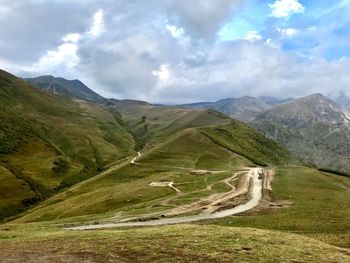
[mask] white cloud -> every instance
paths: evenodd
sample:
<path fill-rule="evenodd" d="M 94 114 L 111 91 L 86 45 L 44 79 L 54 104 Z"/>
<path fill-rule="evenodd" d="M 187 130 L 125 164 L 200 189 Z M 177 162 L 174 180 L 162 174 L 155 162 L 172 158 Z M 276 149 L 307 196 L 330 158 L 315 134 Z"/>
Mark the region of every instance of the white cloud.
<path fill-rule="evenodd" d="M 65 42 L 77 43 L 81 38 L 81 34 L 77 33 L 72 33 L 70 34 L 69 34 L 63 37 L 62 40 Z"/>
<path fill-rule="evenodd" d="M 305 7 L 297 0 L 275 0 L 277 1 L 272 4 L 268 4 L 271 10 L 271 16 L 278 18 L 286 18 L 296 13 L 304 13 L 305 9 Z"/>
<path fill-rule="evenodd" d="M 299 32 L 299 30 L 294 28 L 277 28 L 277 31 L 284 37 L 291 37 L 297 35 Z"/>
<path fill-rule="evenodd" d="M 75 67 L 78 63 L 79 59 L 76 53 L 78 48 L 76 44 L 72 43 L 63 43 L 56 49 L 47 51 L 45 55 L 40 58 L 40 60 L 27 70 L 32 71 L 42 72 L 45 71 L 49 71 L 49 69 L 56 67 L 61 64 L 64 64 L 67 68 L 71 69 Z"/>
<path fill-rule="evenodd" d="M 244 38 L 244 40 L 246 40 L 252 42 L 258 41 L 262 39 L 262 36 L 258 33 L 260 32 L 256 31 L 252 30 L 251 32 L 250 30 Z"/>
<path fill-rule="evenodd" d="M 6 15 L 6 13 L 10 12 L 10 8 L 6 6 L 0 6 L 0 14 L 2 15 Z"/>
<path fill-rule="evenodd" d="M 159 69 L 160 70 L 152 71 L 152 73 L 153 75 L 158 77 L 160 83 L 163 84 L 167 82 L 169 78 L 169 65 L 165 64 L 162 64 Z"/>
<path fill-rule="evenodd" d="M 100 35 L 104 32 L 104 14 L 103 10 L 99 10 L 94 14 L 93 21 L 91 28 L 89 32 L 93 37 L 96 37 Z"/>
<path fill-rule="evenodd" d="M 171 34 L 174 38 L 179 38 L 183 36 L 185 32 L 184 32 L 183 28 L 177 28 L 176 26 L 172 25 L 166 25 L 166 28 Z"/>
<path fill-rule="evenodd" d="M 77 53 L 79 46 L 79 41 L 89 39 L 93 39 L 100 35 L 104 30 L 104 26 L 103 11 L 99 9 L 94 15 L 92 24 L 89 30 L 81 34 L 79 33 L 70 33 L 61 38 L 63 42 L 56 49 L 47 50 L 43 56 L 41 56 L 39 60 L 30 66 L 23 67 L 23 70 L 29 73 L 40 72 L 49 72 L 60 71 L 68 72 L 72 75 L 76 68 L 79 64 L 79 57 Z"/>
<path fill-rule="evenodd" d="M 280 43 L 275 40 L 269 38 L 269 40 L 268 38 L 265 42 L 265 45 L 272 48 L 279 49 L 280 47 Z"/>

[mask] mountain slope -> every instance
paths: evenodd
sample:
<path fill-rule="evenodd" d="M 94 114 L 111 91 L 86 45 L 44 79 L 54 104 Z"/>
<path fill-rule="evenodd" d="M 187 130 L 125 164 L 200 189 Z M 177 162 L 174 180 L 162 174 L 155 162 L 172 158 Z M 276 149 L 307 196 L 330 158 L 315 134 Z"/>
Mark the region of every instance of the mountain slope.
<path fill-rule="evenodd" d="M 23 79 L 32 85 L 43 90 L 49 91 L 54 94 L 65 96 L 74 99 L 79 99 L 94 102 L 105 102 L 105 98 L 104 98 L 90 89 L 84 84 L 80 81 L 76 79 L 77 80 L 67 80 L 63 78 L 58 78 L 48 75 L 46 76 L 42 76 L 34 78 L 29 78 Z"/>
<path fill-rule="evenodd" d="M 350 117 L 340 106 L 328 98 L 320 94 L 316 94 L 303 98 L 294 100 L 275 107 L 267 112 L 260 115 L 254 122 L 253 126 L 262 132 L 267 136 L 274 139 L 278 142 L 307 160 L 316 164 L 318 167 L 348 173 L 350 166 Z"/>
<path fill-rule="evenodd" d="M 141 149 L 146 144 L 151 144 L 164 139 L 171 135 L 184 129 L 198 127 L 222 124 L 227 124 L 232 120 L 225 115 L 210 109 L 200 110 L 188 109 L 173 107 L 154 106 L 146 103 L 131 101 L 133 102 L 127 103 L 124 101 L 120 101 L 113 106 L 109 106 L 119 112 L 123 121 L 127 124 L 134 135 Z"/>
<path fill-rule="evenodd" d="M 262 102 L 255 98 L 246 96 L 239 98 L 232 98 L 224 99 L 214 102 L 208 102 L 180 105 L 181 107 L 188 108 L 202 109 L 211 108 L 223 113 L 233 118 L 248 122 L 252 120 L 259 114 L 269 109 L 270 107 L 267 103 Z"/>
<path fill-rule="evenodd" d="M 90 177 L 100 168 L 109 163 L 134 153 L 134 140 L 122 123 L 118 116 L 98 106 L 85 102 L 75 102 L 68 98 L 54 95 L 34 88 L 22 80 L 4 71 L 0 71 L 0 172 L 1 178 L 4 182 L 1 187 L 6 193 L 0 196 L 0 219 L 16 213 L 25 207 L 45 198 L 62 188 Z M 18 192 L 14 189 L 23 189 Z"/>
<path fill-rule="evenodd" d="M 275 106 L 292 100 L 292 98 L 285 98 L 283 99 L 277 98 L 270 96 L 261 96 L 256 99 L 259 100 L 261 102 L 271 106 Z"/>
<path fill-rule="evenodd" d="M 42 203 L 17 221 L 21 222 L 44 221 L 57 219 L 78 221 L 94 220 L 94 218 L 101 218 L 106 219 L 111 217 L 118 218 L 146 216 L 150 213 L 159 213 L 189 202 L 193 202 L 216 192 L 225 191 L 225 186 L 211 189 L 207 187 L 210 182 L 214 183 L 224 178 L 232 176 L 233 172 L 254 164 L 265 165 L 298 164 L 297 160 L 287 151 L 280 147 L 273 141 L 266 138 L 244 124 L 237 121 L 228 124 L 184 129 L 158 141 L 152 141 L 152 145 L 148 145 L 142 152 L 142 156 L 137 159 L 135 164 L 130 163 L 130 159 L 117 164 L 101 174 L 51 198 Z M 182 194 L 178 195 L 170 187 L 152 187 L 151 182 L 168 182 L 173 181 Z M 218 171 L 213 174 L 209 173 L 200 176 L 191 174 L 193 169 L 202 170 L 211 170 Z M 70 207 L 69 212 L 66 207 Z"/>

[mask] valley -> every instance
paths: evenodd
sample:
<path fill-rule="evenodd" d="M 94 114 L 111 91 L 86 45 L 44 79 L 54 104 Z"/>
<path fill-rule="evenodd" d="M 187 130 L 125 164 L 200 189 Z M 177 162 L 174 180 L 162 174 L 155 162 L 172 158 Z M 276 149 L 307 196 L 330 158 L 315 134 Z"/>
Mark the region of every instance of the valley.
<path fill-rule="evenodd" d="M 69 262 L 89 260 L 95 262 L 115 261 L 138 262 L 146 259 L 153 261 L 197 261 L 230 262 L 234 257 L 239 263 L 248 259 L 257 262 L 269 262 L 277 256 L 287 262 L 306 261 L 311 258 L 316 262 L 325 262 L 330 259 L 345 263 L 350 257 L 349 220 L 350 178 L 320 171 L 298 156 L 290 152 L 271 139 L 244 123 L 212 109 L 193 109 L 171 106 L 156 106 L 145 102 L 129 100 L 88 101 L 42 91 L 3 71 L 1 77 L 4 94 L 12 94 L 1 101 L 4 108 L 1 117 L 1 130 L 7 135 L 0 138 L 1 182 L 0 209 L 3 222 L 0 226 L 0 252 L 7 257 L 4 262 L 26 261 L 31 262 L 59 261 L 67 255 Z"/>

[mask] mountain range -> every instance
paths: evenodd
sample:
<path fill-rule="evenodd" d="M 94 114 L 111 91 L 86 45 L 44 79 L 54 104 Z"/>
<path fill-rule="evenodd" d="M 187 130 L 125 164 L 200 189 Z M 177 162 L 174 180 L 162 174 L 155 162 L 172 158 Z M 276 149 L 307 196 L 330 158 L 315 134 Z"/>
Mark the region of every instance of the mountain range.
<path fill-rule="evenodd" d="M 309 163 L 314 164 L 321 169 L 327 169 L 347 174 L 350 169 L 350 128 L 349 124 L 350 116 L 346 108 L 322 94 L 314 94 L 303 98 L 295 99 L 279 99 L 271 97 L 259 97 L 257 98 L 246 96 L 239 98 L 225 99 L 214 102 L 205 102 L 181 105 L 179 107 L 200 109 L 203 108 L 213 108 L 231 117 L 245 122 L 266 136 L 274 140 L 294 153 Z M 346 105 L 347 100 L 346 96 L 342 96 L 342 105 Z"/>
<path fill-rule="evenodd" d="M 246 96 L 239 98 L 230 98 L 219 100 L 215 102 L 202 102 L 190 104 L 178 105 L 179 107 L 199 109 L 206 108 L 211 108 L 219 111 L 233 118 L 238 119 L 242 121 L 251 121 L 256 118 L 256 116 L 265 111 L 271 108 L 271 106 L 263 101 L 260 100 L 253 97 Z"/>
<path fill-rule="evenodd" d="M 211 108 L 221 112 L 233 118 L 238 119 L 242 121 L 248 122 L 253 120 L 260 114 L 275 106 L 291 100 L 292 99 L 280 99 L 272 97 L 260 97 L 256 98 L 248 96 L 237 98 L 228 98 L 216 101 L 217 102 L 202 102 L 187 104 L 178 105 L 179 107 L 199 109 L 206 108 Z"/>
<path fill-rule="evenodd" d="M 347 110 L 332 100 L 320 94 L 314 94 L 303 98 L 295 99 L 289 98 L 281 99 L 268 96 L 256 97 L 246 96 L 238 98 L 228 98 L 212 102 L 205 102 L 177 105 L 176 108 L 193 109 L 213 109 L 230 117 L 247 123 L 256 130 L 279 143 L 306 161 L 322 169 L 328 169 L 347 174 L 350 167 L 350 147 L 349 140 L 350 136 L 349 117 Z M 55 78 L 51 76 L 44 76 L 32 79 L 25 79 L 31 84 L 41 89 L 72 98 L 90 101 L 106 105 L 123 114 L 135 111 L 135 105 L 150 107 L 152 105 L 143 101 L 107 99 L 95 93 L 78 80 L 69 81 L 62 78 Z M 146 141 L 150 132 L 140 135 L 138 140 Z M 346 106 L 348 101 L 345 95 L 337 99 Z M 142 128 L 135 131 L 139 135 Z M 145 126 L 149 127 L 147 122 Z"/>

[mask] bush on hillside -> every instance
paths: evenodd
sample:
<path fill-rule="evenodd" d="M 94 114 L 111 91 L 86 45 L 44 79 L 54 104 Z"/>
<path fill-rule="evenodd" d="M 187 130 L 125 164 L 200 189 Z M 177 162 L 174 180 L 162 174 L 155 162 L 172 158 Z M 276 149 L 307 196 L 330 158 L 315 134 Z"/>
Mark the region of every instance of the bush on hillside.
<path fill-rule="evenodd" d="M 60 157 L 56 160 L 55 160 L 53 164 L 54 164 L 53 168 L 52 168 L 54 172 L 61 175 L 66 173 L 68 170 L 70 166 L 68 161 Z"/>

